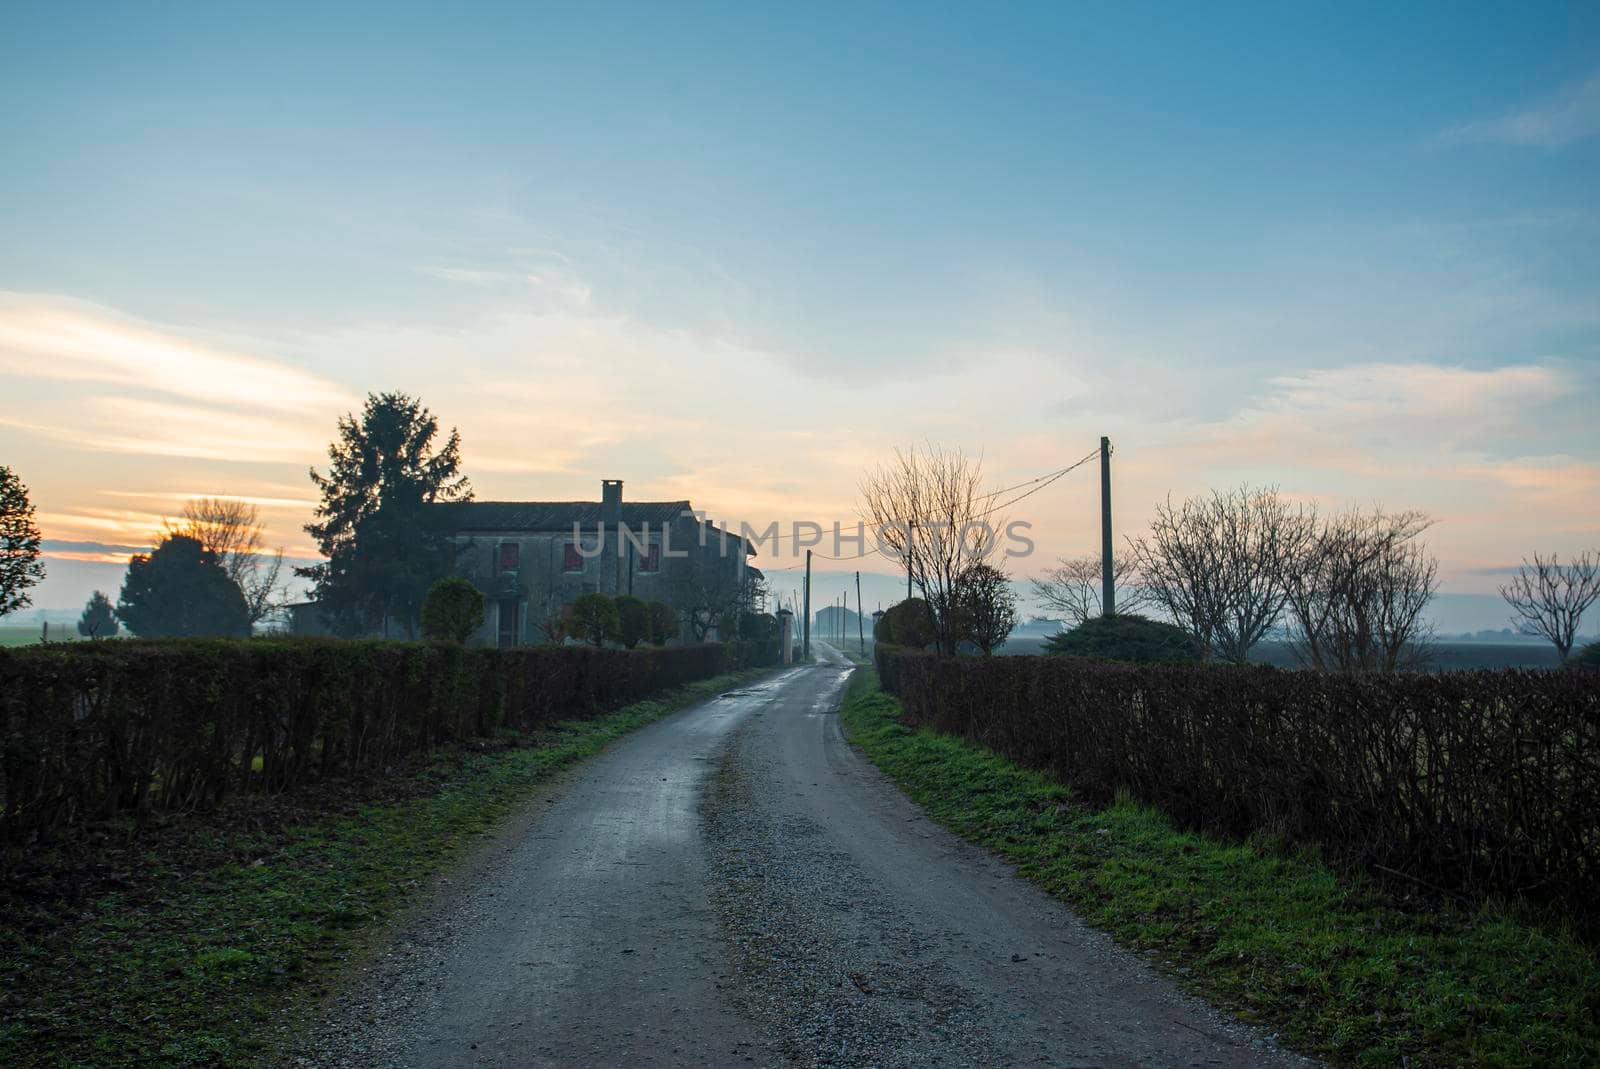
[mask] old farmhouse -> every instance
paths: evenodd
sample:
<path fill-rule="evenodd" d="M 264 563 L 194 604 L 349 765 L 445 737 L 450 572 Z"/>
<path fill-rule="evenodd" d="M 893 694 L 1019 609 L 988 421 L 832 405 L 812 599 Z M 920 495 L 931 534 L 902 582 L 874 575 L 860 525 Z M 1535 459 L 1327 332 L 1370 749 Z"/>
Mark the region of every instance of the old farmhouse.
<path fill-rule="evenodd" d="M 746 541 L 696 517 L 690 501 L 624 502 L 622 480 L 603 480 L 601 501 L 549 502 L 468 501 L 433 506 L 452 546 L 450 572 L 472 580 L 490 600 L 485 624 L 473 638 L 475 644 L 507 646 L 556 640 L 571 603 L 581 594 L 627 595 L 670 603 L 680 615 L 680 642 L 696 640 L 707 616 L 742 601 L 760 573 L 746 561 L 756 553 Z"/>

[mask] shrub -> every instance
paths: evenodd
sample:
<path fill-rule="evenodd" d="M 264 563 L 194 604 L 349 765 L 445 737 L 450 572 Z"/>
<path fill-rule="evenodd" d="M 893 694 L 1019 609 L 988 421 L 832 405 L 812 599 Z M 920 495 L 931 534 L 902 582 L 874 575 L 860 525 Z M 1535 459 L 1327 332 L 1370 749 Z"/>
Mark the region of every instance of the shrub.
<path fill-rule="evenodd" d="M 745 612 L 739 617 L 738 634 L 741 639 L 753 642 L 762 642 L 775 641 L 779 635 L 779 624 L 775 615 L 765 613 Z"/>
<path fill-rule="evenodd" d="M 1046 643 L 1046 653 L 1139 663 L 1181 663 L 1198 661 L 1192 636 L 1181 628 L 1134 614 L 1093 617 L 1073 629 L 1051 636 Z"/>
<path fill-rule="evenodd" d="M 505 729 L 536 730 L 561 720 L 593 716 L 728 669 L 730 653 L 716 643 L 648 652 L 541 646 L 494 649 L 419 643 L 278 638 L 245 640 L 119 641 L 0 649 L 0 841 L 15 845 L 117 813 L 146 814 L 210 806 L 232 791 L 281 791 L 311 779 L 362 769 L 379 769 L 448 741 L 493 736 Z"/>
<path fill-rule="evenodd" d="M 1578 915 L 1600 923 L 1600 707 L 1600 680 L 1587 672 L 1473 671 L 1432 674 L 1353 674 L 1197 665 L 1122 665 L 1059 656 L 953 660 L 878 647 L 884 685 L 900 696 L 910 719 L 983 744 L 1018 762 L 1057 775 L 1084 802 L 1103 805 L 1123 789 L 1189 827 L 1240 837 L 1264 830 L 1288 842 L 1319 843 L 1330 856 L 1362 867 L 1413 892 L 1430 886 L 1477 898 L 1501 896 L 1562 904 Z"/>
<path fill-rule="evenodd" d="M 876 642 L 913 649 L 923 649 L 935 642 L 936 632 L 932 614 L 926 601 L 919 598 L 912 598 L 900 602 L 890 607 L 874 629 L 874 638 Z"/>
<path fill-rule="evenodd" d="M 1589 644 L 1580 651 L 1572 655 L 1567 663 L 1570 666 L 1597 671 L 1600 671 L 1600 640 Z"/>
<path fill-rule="evenodd" d="M 649 605 L 643 600 L 630 595 L 616 597 L 614 602 L 618 619 L 617 635 L 620 642 L 628 649 L 632 649 L 649 637 L 651 620 Z"/>
<path fill-rule="evenodd" d="M 598 648 L 607 641 L 617 639 L 619 630 L 619 619 L 616 603 L 608 596 L 596 592 L 579 596 L 573 603 L 570 620 L 571 631 L 582 640 Z"/>
<path fill-rule="evenodd" d="M 421 617 L 423 636 L 428 639 L 459 643 L 465 642 L 482 624 L 486 615 L 486 598 L 470 581 L 463 578 L 452 577 L 439 580 L 430 588 L 423 602 Z"/>
<path fill-rule="evenodd" d="M 668 603 L 657 600 L 648 603 L 650 614 L 650 642 L 662 646 L 677 636 L 680 628 L 679 620 L 676 610 Z"/>

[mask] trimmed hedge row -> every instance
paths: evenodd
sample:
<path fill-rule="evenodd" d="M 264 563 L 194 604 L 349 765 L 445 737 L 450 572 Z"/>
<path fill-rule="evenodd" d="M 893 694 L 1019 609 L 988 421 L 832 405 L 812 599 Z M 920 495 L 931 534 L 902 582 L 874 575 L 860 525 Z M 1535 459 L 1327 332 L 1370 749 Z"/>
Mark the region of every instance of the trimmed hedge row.
<path fill-rule="evenodd" d="M 1589 923 L 1600 921 L 1600 673 L 1515 670 L 1386 675 L 1290 672 L 1261 667 L 1127 665 L 1061 657 L 1018 657 L 953 660 L 879 646 L 876 659 L 883 683 L 916 722 L 982 744 L 1020 763 L 1055 774 L 1089 804 L 1106 804 L 1121 789 L 1191 827 L 1239 837 L 1261 832 L 1289 842 L 1316 843 L 1335 858 L 1366 867 L 1384 879 L 1467 897 L 1509 896 L 1559 905 Z"/>
<path fill-rule="evenodd" d="M 78 643 L 0 650 L 0 841 L 25 842 L 49 831 L 122 812 L 136 814 L 213 805 L 230 791 L 282 791 L 317 776 L 384 767 L 444 742 L 541 727 L 559 720 L 594 716 L 680 685 L 733 669 L 777 663 L 776 649 L 737 642 L 634 651 L 566 647 L 472 648 L 441 644 L 295 639 Z"/>

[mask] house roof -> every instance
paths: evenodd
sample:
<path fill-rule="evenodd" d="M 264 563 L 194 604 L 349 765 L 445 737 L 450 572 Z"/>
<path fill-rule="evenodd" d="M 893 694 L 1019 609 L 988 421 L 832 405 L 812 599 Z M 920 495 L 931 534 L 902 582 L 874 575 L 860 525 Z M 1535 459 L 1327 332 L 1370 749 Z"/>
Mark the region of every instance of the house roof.
<path fill-rule="evenodd" d="M 459 531 L 571 531 L 574 524 L 590 528 L 601 522 L 601 503 L 592 501 L 554 502 L 522 502 L 468 501 L 434 504 L 448 526 Z M 619 507 L 619 521 L 633 529 L 647 524 L 657 528 L 675 521 L 691 508 L 690 501 L 666 502 L 622 502 Z"/>

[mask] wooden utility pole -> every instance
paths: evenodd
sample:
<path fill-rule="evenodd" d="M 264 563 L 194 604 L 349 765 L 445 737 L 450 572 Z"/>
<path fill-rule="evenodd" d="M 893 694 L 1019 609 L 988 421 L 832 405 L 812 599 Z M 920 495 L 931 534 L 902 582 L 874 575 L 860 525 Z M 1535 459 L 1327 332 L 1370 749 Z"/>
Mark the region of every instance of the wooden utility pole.
<path fill-rule="evenodd" d="M 909 601 L 912 597 L 912 557 L 915 534 L 915 520 L 908 520 L 908 535 L 906 545 L 907 589 L 906 600 Z"/>
<path fill-rule="evenodd" d="M 803 657 L 808 662 L 810 658 L 810 638 L 811 616 L 810 612 L 811 596 L 811 582 L 812 550 L 808 548 L 806 552 L 806 568 L 804 588 Z"/>
<path fill-rule="evenodd" d="M 861 597 L 860 582 L 860 572 L 856 570 L 855 577 L 856 586 L 858 597 L 858 642 L 861 653 L 864 657 L 865 648 L 864 641 L 864 608 Z"/>
<path fill-rule="evenodd" d="M 1113 544 L 1111 509 L 1110 441 L 1108 437 L 1102 436 L 1100 445 L 1101 457 L 1102 560 L 1102 615 L 1107 617 L 1115 615 Z"/>

